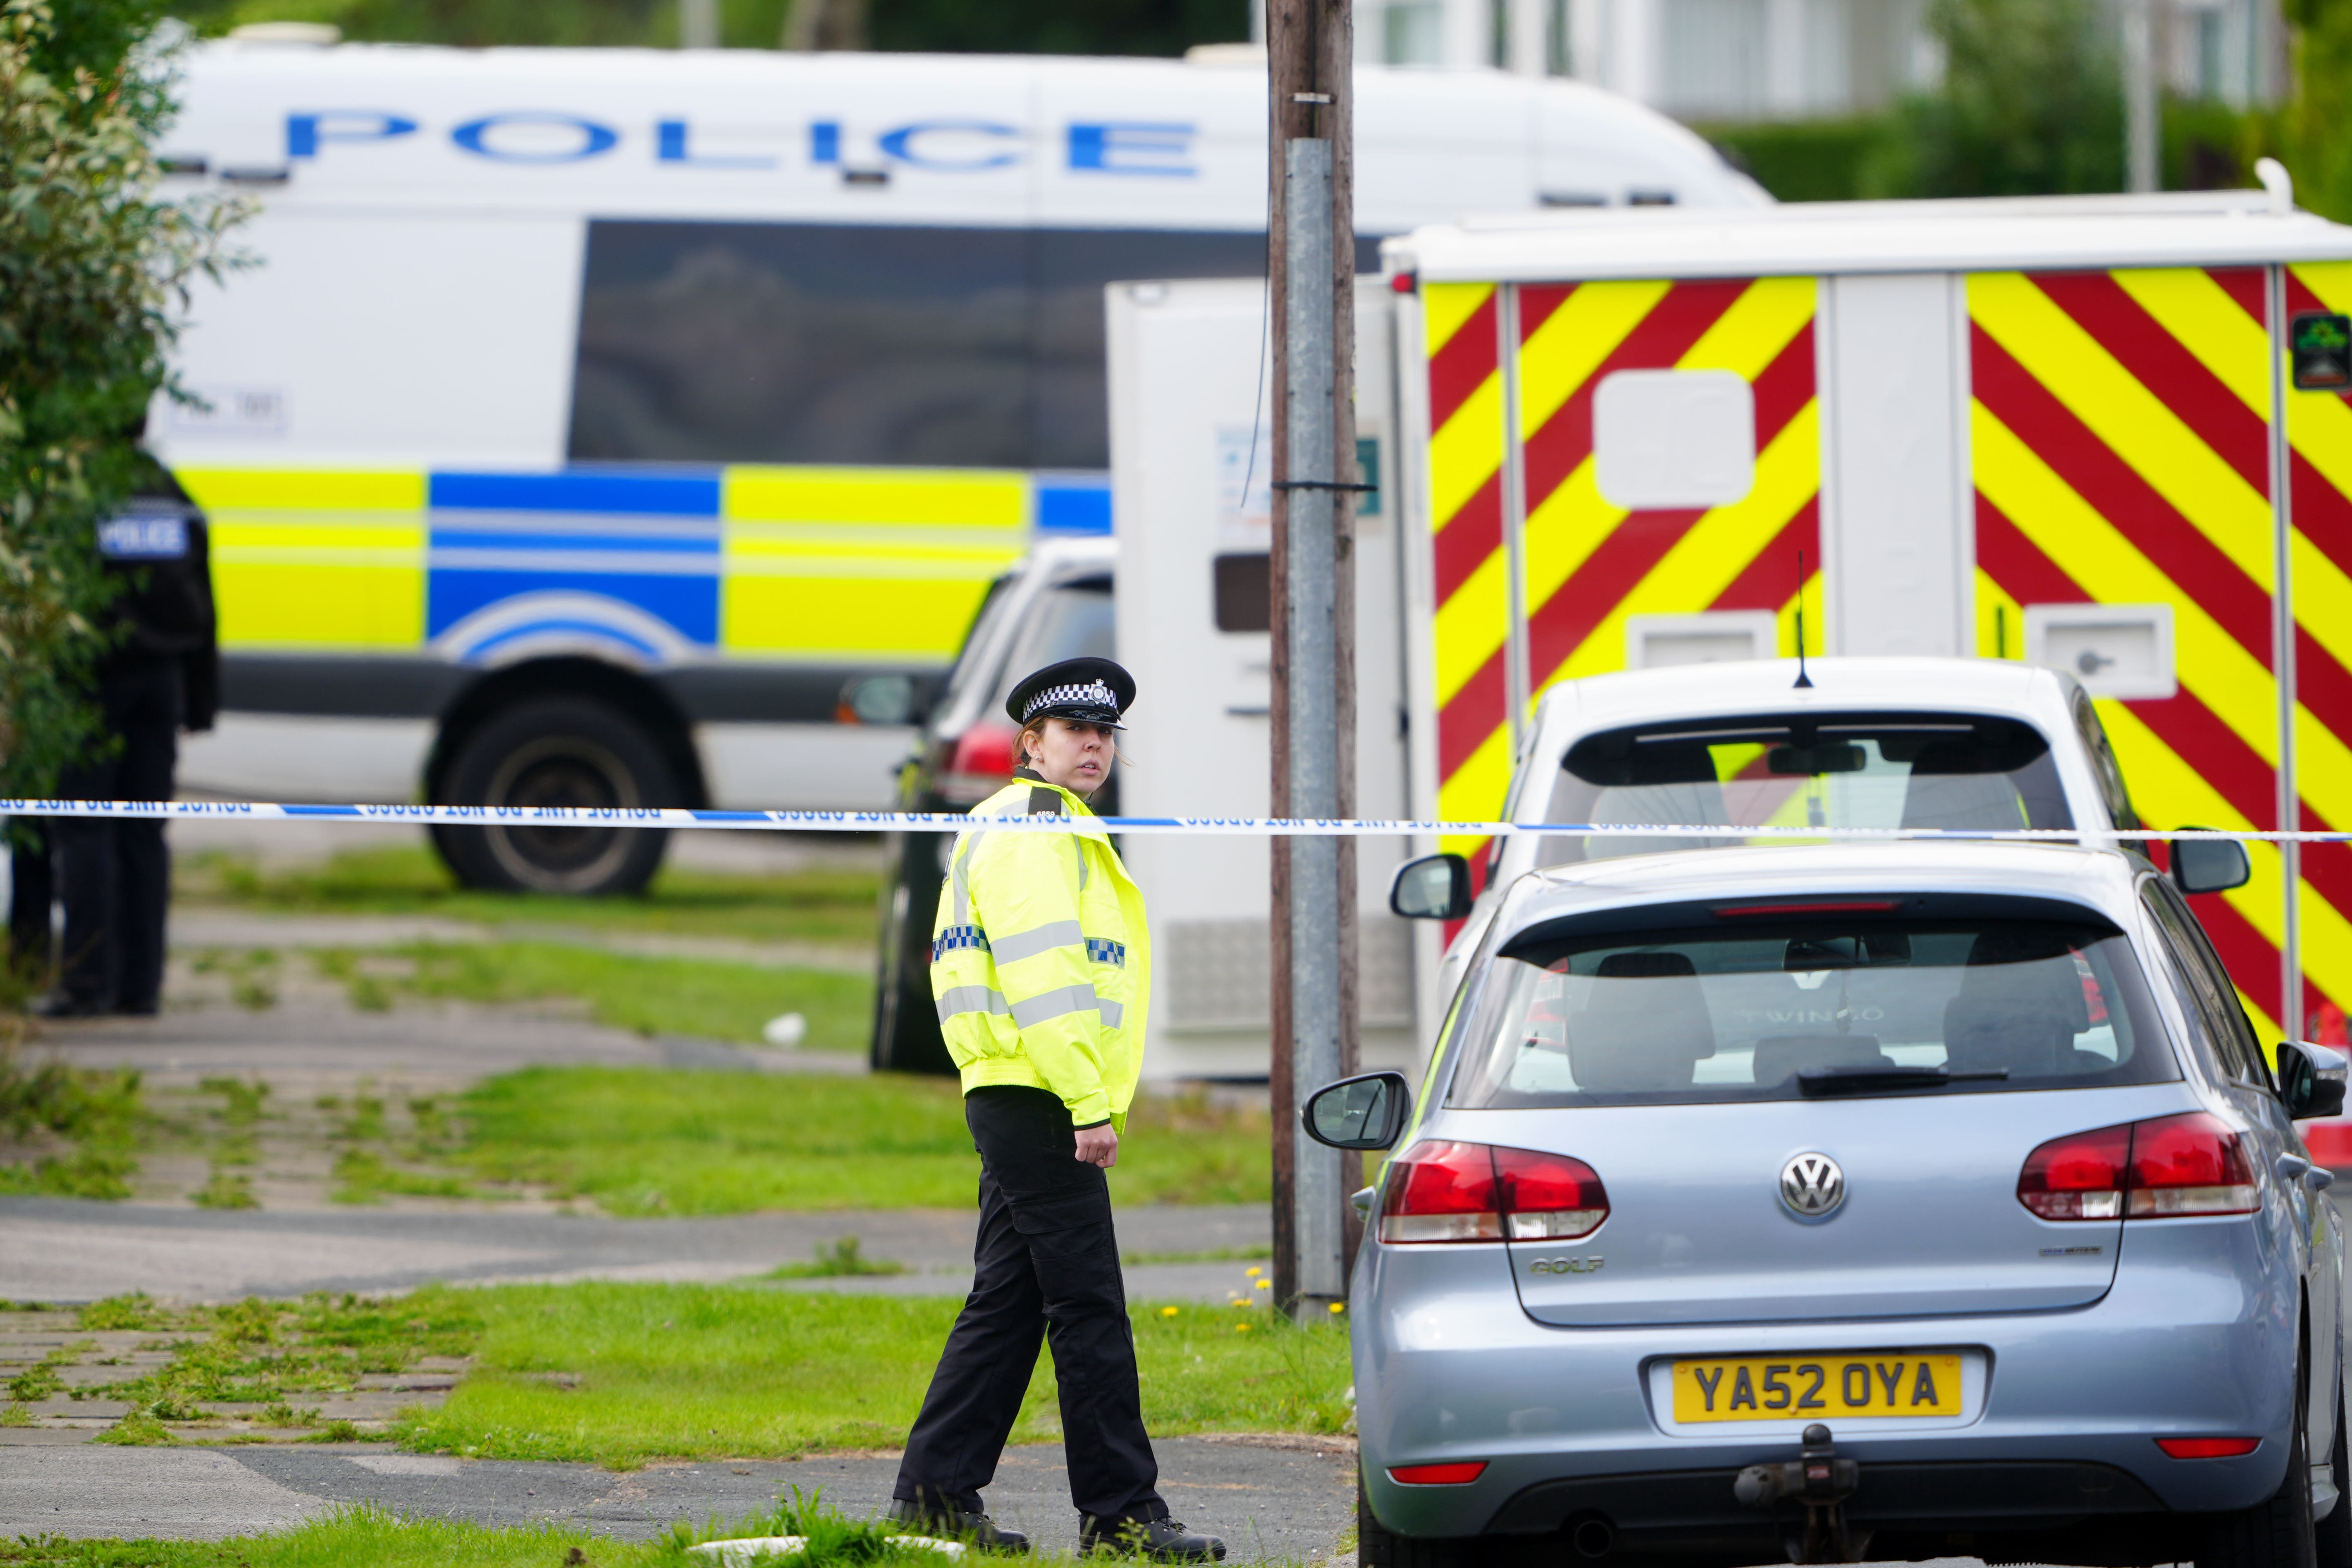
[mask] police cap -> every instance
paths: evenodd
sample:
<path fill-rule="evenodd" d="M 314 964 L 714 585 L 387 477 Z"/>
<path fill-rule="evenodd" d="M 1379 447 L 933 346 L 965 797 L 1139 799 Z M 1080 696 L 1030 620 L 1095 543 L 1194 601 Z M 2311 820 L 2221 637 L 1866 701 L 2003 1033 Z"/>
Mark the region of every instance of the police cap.
<path fill-rule="evenodd" d="M 1112 659 L 1088 657 L 1064 660 L 1035 671 L 1017 684 L 1007 700 L 1006 710 L 1015 723 L 1024 726 L 1040 717 L 1053 717 L 1118 729 L 1121 716 L 1133 700 L 1137 690 L 1131 675 Z"/>

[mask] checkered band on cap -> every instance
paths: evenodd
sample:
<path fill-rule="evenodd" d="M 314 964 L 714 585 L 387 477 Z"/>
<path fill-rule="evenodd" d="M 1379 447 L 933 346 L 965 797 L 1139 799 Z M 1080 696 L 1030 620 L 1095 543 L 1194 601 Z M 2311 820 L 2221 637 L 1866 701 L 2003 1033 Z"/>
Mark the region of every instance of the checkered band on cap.
<path fill-rule="evenodd" d="M 1118 711 L 1118 700 L 1106 683 L 1098 679 L 1086 683 L 1048 687 L 1033 695 L 1024 709 L 1024 721 L 1048 707 L 1084 707 L 1108 710 L 1114 713 Z"/>

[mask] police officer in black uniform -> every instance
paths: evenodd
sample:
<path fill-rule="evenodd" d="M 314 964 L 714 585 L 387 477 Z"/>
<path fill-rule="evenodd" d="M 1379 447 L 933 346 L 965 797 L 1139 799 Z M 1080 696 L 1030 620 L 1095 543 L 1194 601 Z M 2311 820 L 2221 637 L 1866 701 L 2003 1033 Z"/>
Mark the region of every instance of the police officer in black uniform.
<path fill-rule="evenodd" d="M 177 731 L 209 730 L 218 707 L 218 656 L 205 520 L 167 469 L 143 454 L 140 488 L 123 510 L 99 527 L 104 568 L 121 585 L 109 611 L 113 639 L 95 672 L 101 737 L 59 776 L 59 798 L 167 801 L 173 797 Z M 69 817 L 47 821 L 43 828 L 55 855 L 66 921 L 58 986 L 41 1009 L 44 1016 L 152 1015 L 158 1010 L 164 964 L 169 862 L 162 820 Z"/>
<path fill-rule="evenodd" d="M 1105 1171 L 1115 1163 L 1124 1113 L 1139 1073 L 1145 993 L 1128 989 L 1150 962 L 1143 901 L 1107 837 L 985 831 L 992 818 L 1084 813 L 1117 755 L 1110 741 L 1136 691 L 1131 677 L 1110 659 L 1078 658 L 1032 673 L 1007 700 L 1024 762 L 1008 786 L 973 808 L 974 828 L 959 837 L 930 976 L 946 1038 L 962 1073 L 965 1116 L 982 1162 L 974 1280 L 908 1439 L 890 1511 L 908 1527 L 1003 1552 L 1026 1552 L 1028 1539 L 984 1514 L 980 1491 L 991 1483 L 1044 1342 L 1050 1343 L 1058 1382 L 1072 1500 L 1080 1513 L 1080 1548 L 1171 1563 L 1222 1561 L 1224 1543 L 1170 1518 L 1142 1416 L 1138 1369 Z"/>

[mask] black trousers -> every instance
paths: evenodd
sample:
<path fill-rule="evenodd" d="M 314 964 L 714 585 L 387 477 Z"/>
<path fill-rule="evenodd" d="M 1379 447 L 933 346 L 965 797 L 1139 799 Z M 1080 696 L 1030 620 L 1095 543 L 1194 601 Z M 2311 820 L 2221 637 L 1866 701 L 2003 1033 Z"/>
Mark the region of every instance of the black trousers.
<path fill-rule="evenodd" d="M 170 864 L 161 819 L 51 818 L 45 826 L 58 858 L 58 881 L 65 915 L 60 984 L 77 1001 L 131 1010 L 152 1010 L 158 1002 L 163 974 Z M 155 661 L 109 672 L 100 682 L 100 706 L 108 732 L 121 741 L 110 755 L 68 768 L 59 781 L 60 798 L 167 801 L 173 798 L 177 734 L 183 710 L 182 671 L 177 661 Z"/>
<path fill-rule="evenodd" d="M 10 857 L 10 901 L 8 914 L 8 958 L 12 968 L 45 978 L 55 957 L 52 921 L 54 886 L 51 844 L 41 818 L 23 818 L 16 826 L 24 837 L 12 847 Z"/>
<path fill-rule="evenodd" d="M 894 1493 L 897 1500 L 982 1512 L 981 1489 L 990 1484 L 1030 1382 L 1042 1341 L 1052 1348 L 1072 1500 L 1081 1515 L 1106 1521 L 1163 1519 L 1169 1511 L 1156 1490 L 1157 1465 L 1140 1416 L 1138 1368 L 1104 1172 L 1076 1160 L 1071 1119 L 1059 1099 L 1042 1090 L 1010 1086 L 978 1088 L 965 1097 L 966 1116 L 982 1163 L 974 1286 L 950 1334 L 906 1447 Z"/>

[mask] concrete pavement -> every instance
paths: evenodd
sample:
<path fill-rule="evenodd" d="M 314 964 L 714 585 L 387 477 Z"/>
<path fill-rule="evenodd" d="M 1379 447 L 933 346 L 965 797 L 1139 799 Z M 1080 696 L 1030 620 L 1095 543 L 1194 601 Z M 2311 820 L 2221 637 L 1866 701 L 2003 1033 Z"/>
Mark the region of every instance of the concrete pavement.
<path fill-rule="evenodd" d="M 540 1213 L 460 1212 L 215 1210 L 67 1199 L 0 1197 L 0 1300 L 76 1303 L 140 1289 L 159 1297 L 192 1301 L 297 1295 L 308 1290 L 394 1291 L 436 1280 L 473 1282 L 567 1279 L 721 1280 L 811 1260 L 819 1247 L 856 1236 L 866 1257 L 906 1264 L 907 1275 L 780 1282 L 780 1287 L 958 1295 L 968 1289 L 975 1215 L 972 1211 L 899 1210 L 771 1213 L 719 1218 L 627 1220 Z M 1181 1255 L 1263 1247 L 1269 1238 L 1268 1213 L 1258 1205 L 1152 1206 L 1126 1209 L 1117 1217 L 1122 1247 L 1131 1254 Z M 1250 1286 L 1244 1262 L 1150 1264 L 1128 1271 L 1132 1298 L 1220 1300 Z"/>

